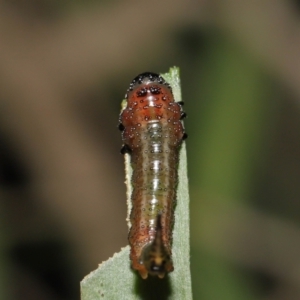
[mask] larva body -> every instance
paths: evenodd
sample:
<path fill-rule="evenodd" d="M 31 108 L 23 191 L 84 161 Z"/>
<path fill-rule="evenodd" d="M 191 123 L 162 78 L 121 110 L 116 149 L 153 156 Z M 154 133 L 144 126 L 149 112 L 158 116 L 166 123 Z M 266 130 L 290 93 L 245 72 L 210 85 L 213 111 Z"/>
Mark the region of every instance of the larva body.
<path fill-rule="evenodd" d="M 171 88 L 162 77 L 154 73 L 143 73 L 133 80 L 126 96 L 127 100 L 127 105 L 120 115 L 120 124 L 119 128 L 123 131 L 122 136 L 124 144 L 122 151 L 130 153 L 133 171 L 132 180 L 133 190 L 131 198 L 132 208 L 130 219 L 132 226 L 129 233 L 129 243 L 131 247 L 131 254 L 132 268 L 138 271 L 143 279 L 147 278 L 148 274 L 163 278 L 166 273 L 173 271 L 172 254 L 172 231 L 174 220 L 174 210 L 176 202 L 176 190 L 178 178 L 177 168 L 178 164 L 179 149 L 182 141 L 186 136 L 181 120 L 185 116 L 179 103 L 175 102 Z"/>

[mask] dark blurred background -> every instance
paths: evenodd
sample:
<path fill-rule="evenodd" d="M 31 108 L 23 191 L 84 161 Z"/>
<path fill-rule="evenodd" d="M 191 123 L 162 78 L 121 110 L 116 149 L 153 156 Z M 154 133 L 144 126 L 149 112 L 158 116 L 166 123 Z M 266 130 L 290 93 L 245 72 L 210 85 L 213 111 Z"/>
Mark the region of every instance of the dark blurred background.
<path fill-rule="evenodd" d="M 79 299 L 79 281 L 127 243 L 126 206 L 123 159 L 119 153 L 121 137 L 117 127 L 121 101 L 132 78 L 144 71 L 165 72 L 173 65 L 180 66 L 183 98 L 188 116 L 185 123 L 189 137 L 187 141 L 191 202 L 191 264 L 194 299 L 213 300 L 239 300 L 258 299 L 271 300 L 300 299 L 300 27 L 300 1 L 268 0 L 241 1 L 237 0 L 109 1 L 0 0 L 0 299 L 60 300 Z"/>

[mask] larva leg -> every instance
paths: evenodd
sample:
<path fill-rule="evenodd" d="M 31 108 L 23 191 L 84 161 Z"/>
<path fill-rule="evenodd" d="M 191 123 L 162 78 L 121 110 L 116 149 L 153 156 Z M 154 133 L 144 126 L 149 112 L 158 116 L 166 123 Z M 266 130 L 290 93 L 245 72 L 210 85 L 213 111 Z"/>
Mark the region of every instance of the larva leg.
<path fill-rule="evenodd" d="M 132 151 L 130 147 L 126 144 L 124 144 L 121 149 L 121 151 L 120 149 L 121 154 L 131 153 Z"/>

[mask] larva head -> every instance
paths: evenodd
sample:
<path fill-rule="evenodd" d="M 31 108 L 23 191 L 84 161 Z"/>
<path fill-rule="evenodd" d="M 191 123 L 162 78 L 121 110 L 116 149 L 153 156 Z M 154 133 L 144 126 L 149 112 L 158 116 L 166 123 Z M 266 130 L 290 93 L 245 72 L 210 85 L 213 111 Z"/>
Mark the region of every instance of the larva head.
<path fill-rule="evenodd" d="M 139 128 L 146 128 L 149 123 L 159 122 L 162 125 L 170 126 L 176 140 L 174 144 L 180 144 L 184 131 L 181 123 L 182 113 L 181 106 L 174 99 L 170 85 L 159 75 L 155 73 L 146 72 L 135 77 L 131 83 L 126 95 L 127 105 L 120 115 L 120 123 L 124 126 L 123 137 L 123 142 L 133 148 L 137 147 L 139 141 L 136 137 L 136 133 L 138 133 Z"/>
<path fill-rule="evenodd" d="M 137 108 L 142 108 L 146 106 L 151 107 L 161 108 L 163 106 L 158 104 L 174 102 L 174 98 L 172 92 L 171 86 L 158 74 L 149 72 L 146 72 L 141 74 L 134 78 L 129 87 L 127 91 L 126 97 L 129 107 L 133 106 Z"/>

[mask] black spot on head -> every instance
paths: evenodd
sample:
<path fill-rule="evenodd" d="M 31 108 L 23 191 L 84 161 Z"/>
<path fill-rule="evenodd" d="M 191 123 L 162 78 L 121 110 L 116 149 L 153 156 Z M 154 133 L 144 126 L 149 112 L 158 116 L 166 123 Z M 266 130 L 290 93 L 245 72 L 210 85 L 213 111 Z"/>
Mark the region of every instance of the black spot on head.
<path fill-rule="evenodd" d="M 144 87 L 142 88 L 136 92 L 137 96 L 137 97 L 141 97 L 146 96 L 147 92 L 147 89 Z"/>
<path fill-rule="evenodd" d="M 164 83 L 164 80 L 159 74 L 151 72 L 144 72 L 135 77 L 132 82 L 133 83 L 141 84 L 145 79 L 147 79 L 154 82 L 155 81 L 160 83 Z"/>
<path fill-rule="evenodd" d="M 150 92 L 155 95 L 157 95 L 161 93 L 161 89 L 157 86 L 151 86 L 150 88 Z"/>
<path fill-rule="evenodd" d="M 136 86 L 150 81 L 151 82 L 156 82 L 160 84 L 164 84 L 165 85 L 171 90 L 171 88 L 169 84 L 163 79 L 163 77 L 156 73 L 150 72 L 144 72 L 135 77 L 130 84 L 129 89 L 128 87 L 128 92 L 134 90 L 132 89 Z"/>

